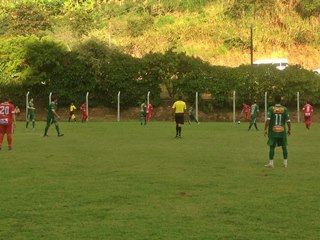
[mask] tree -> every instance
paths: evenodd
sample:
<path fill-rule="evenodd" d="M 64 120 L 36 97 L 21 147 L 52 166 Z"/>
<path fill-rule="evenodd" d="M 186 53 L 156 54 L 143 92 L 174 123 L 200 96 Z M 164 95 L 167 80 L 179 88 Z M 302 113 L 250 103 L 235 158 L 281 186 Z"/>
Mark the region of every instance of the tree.
<path fill-rule="evenodd" d="M 10 36 L 17 35 L 21 35 L 25 36 L 34 34 L 35 35 L 41 35 L 41 32 L 51 30 L 52 26 L 48 16 L 41 8 L 34 3 L 19 3 L 13 8 L 9 7 L 5 8 L 6 16 L 5 21 L 7 21 L 5 34 Z"/>

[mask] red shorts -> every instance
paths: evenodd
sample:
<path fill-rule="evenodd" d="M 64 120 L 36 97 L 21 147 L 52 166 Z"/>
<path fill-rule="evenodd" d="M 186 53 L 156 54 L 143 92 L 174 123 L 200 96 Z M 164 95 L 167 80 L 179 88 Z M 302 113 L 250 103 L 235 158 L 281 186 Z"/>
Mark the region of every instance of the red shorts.
<path fill-rule="evenodd" d="M 304 120 L 306 123 L 310 123 L 312 121 L 312 117 L 310 116 L 304 116 Z"/>
<path fill-rule="evenodd" d="M 0 124 L 0 133 L 4 135 L 5 134 L 12 134 L 13 130 L 13 128 L 12 124 Z"/>

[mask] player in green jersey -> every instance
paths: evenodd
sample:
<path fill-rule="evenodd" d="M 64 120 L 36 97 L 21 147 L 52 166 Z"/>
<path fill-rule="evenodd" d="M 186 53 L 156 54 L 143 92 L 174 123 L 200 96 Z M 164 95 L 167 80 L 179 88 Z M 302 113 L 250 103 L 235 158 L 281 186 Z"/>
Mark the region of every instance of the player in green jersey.
<path fill-rule="evenodd" d="M 58 101 L 55 97 L 49 106 L 49 107 L 47 115 L 47 124 L 45 128 L 44 138 L 45 137 L 49 136 L 47 134 L 49 128 L 51 124 L 55 124 L 56 132 L 57 130 L 58 137 L 64 136 L 65 135 L 60 132 L 59 125 L 57 119 L 60 119 L 60 116 L 56 113 L 56 109 Z"/>
<path fill-rule="evenodd" d="M 142 125 L 146 125 L 146 112 L 147 106 L 145 102 L 146 101 L 143 101 L 140 106 L 140 111 L 139 115 L 140 119 L 140 124 Z"/>
<path fill-rule="evenodd" d="M 188 109 L 188 117 L 189 115 L 188 122 L 190 126 L 191 122 L 197 122 L 195 123 L 200 124 L 195 115 L 194 116 L 194 111 L 193 106 L 190 106 Z"/>
<path fill-rule="evenodd" d="M 265 124 L 265 133 L 264 131 L 265 136 L 268 135 L 268 145 L 270 146 L 269 157 L 269 163 L 264 166 L 274 168 L 273 162 L 275 147 L 280 146 L 282 147 L 283 155 L 283 167 L 287 167 L 288 152 L 287 150 L 287 132 L 290 136 L 291 132 L 291 125 L 288 110 L 285 106 L 281 105 L 281 96 L 275 96 L 275 105 L 268 108 L 267 117 Z M 286 130 L 286 122 L 288 127 L 288 133 Z"/>
<path fill-rule="evenodd" d="M 33 98 L 31 98 L 28 103 L 27 108 L 27 117 L 26 128 L 28 128 L 29 122 L 32 121 L 32 126 L 34 130 L 35 126 L 35 109 L 33 101 Z"/>
<path fill-rule="evenodd" d="M 259 111 L 259 107 L 256 101 L 256 99 L 253 104 L 251 106 L 251 113 L 250 118 L 251 116 L 251 121 L 249 125 L 248 131 L 250 131 L 251 127 L 254 125 L 256 130 L 258 131 L 259 130 L 256 123 L 256 119 Z"/>

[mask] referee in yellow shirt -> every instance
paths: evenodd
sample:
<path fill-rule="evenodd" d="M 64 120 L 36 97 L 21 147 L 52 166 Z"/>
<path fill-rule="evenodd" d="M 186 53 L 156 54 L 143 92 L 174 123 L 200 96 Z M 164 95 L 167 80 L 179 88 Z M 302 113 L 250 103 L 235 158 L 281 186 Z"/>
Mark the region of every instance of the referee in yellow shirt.
<path fill-rule="evenodd" d="M 68 121 L 70 122 L 72 120 L 76 121 L 76 119 L 75 112 L 76 108 L 73 102 L 70 104 L 69 111 L 69 117 Z"/>
<path fill-rule="evenodd" d="M 182 126 L 184 123 L 184 113 L 186 109 L 187 109 L 186 104 L 182 99 L 182 96 L 179 96 L 178 100 L 174 102 L 172 108 L 175 114 L 176 130 L 176 138 L 181 138 L 181 134 Z"/>

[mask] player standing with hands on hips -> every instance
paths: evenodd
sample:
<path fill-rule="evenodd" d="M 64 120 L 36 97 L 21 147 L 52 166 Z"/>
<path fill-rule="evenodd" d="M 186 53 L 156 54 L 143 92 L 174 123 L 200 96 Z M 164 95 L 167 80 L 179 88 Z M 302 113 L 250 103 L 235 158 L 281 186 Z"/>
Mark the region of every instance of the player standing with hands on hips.
<path fill-rule="evenodd" d="M 290 135 L 291 133 L 291 124 L 289 115 L 288 110 L 285 106 L 281 105 L 281 96 L 275 96 L 275 105 L 268 108 L 267 117 L 265 124 L 264 135 L 268 135 L 268 145 L 270 146 L 269 155 L 269 163 L 264 166 L 272 168 L 274 167 L 273 161 L 275 152 L 275 146 L 281 146 L 283 153 L 283 167 L 287 168 L 288 162 L 287 164 L 288 159 L 287 140 L 287 134 Z M 286 123 L 288 127 L 288 132 L 286 132 Z"/>
<path fill-rule="evenodd" d="M 172 109 L 173 110 L 175 114 L 176 130 L 176 138 L 181 138 L 182 125 L 184 124 L 184 113 L 186 109 L 187 109 L 186 104 L 182 99 L 182 96 L 179 96 L 178 100 L 173 104 Z"/>

